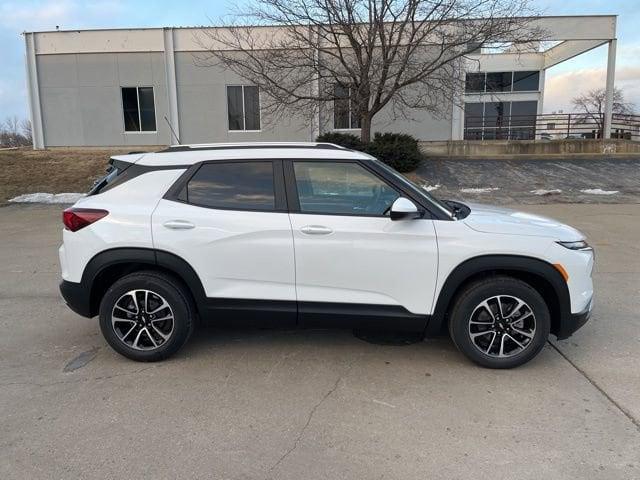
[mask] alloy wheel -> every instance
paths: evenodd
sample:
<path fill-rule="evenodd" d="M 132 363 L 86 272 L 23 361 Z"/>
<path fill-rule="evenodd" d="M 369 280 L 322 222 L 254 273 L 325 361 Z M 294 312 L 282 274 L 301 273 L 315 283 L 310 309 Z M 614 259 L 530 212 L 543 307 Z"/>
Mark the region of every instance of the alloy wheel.
<path fill-rule="evenodd" d="M 536 319 L 532 308 L 525 302 L 517 297 L 505 295 L 498 295 L 486 299 L 476 306 L 471 315 L 468 326 L 468 332 L 473 345 L 484 354 L 492 357 L 501 358 L 512 357 L 521 353 L 531 344 L 536 332 Z"/>
<path fill-rule="evenodd" d="M 174 331 L 174 315 L 170 305 L 161 295 L 150 290 L 138 289 L 126 292 L 116 301 L 112 310 L 111 319 L 112 328 L 119 340 L 129 347 L 138 350 L 153 350 L 160 347 L 168 341 Z"/>

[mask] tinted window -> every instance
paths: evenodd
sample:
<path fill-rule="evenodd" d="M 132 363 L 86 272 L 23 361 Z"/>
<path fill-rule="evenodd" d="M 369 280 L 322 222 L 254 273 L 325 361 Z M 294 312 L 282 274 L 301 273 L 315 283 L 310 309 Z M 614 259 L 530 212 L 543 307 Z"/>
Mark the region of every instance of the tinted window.
<path fill-rule="evenodd" d="M 334 86 L 334 129 L 360 129 L 360 118 L 353 89 L 339 85 Z"/>
<path fill-rule="evenodd" d="M 469 102 L 465 104 L 465 123 L 468 128 L 475 128 L 482 127 L 483 109 L 484 104 L 480 102 Z"/>
<path fill-rule="evenodd" d="M 465 88 L 467 92 L 484 92 L 485 73 L 467 73 L 466 78 L 465 84 Z"/>
<path fill-rule="evenodd" d="M 294 168 L 301 213 L 310 213 L 366 215 L 380 215 L 387 214 L 391 205 L 399 196 L 395 189 L 357 163 L 334 163 L 324 162 L 294 162 Z"/>
<path fill-rule="evenodd" d="M 155 131 L 156 129 L 155 111 L 154 102 L 154 93 L 152 87 L 140 87 L 138 90 L 139 104 L 141 124 L 141 131 Z"/>
<path fill-rule="evenodd" d="M 512 72 L 492 72 L 486 74 L 486 92 L 496 92 L 511 91 L 512 77 Z"/>
<path fill-rule="evenodd" d="M 259 90 L 257 86 L 227 86 L 227 98 L 228 122 L 229 130 L 260 130 L 260 109 Z"/>
<path fill-rule="evenodd" d="M 528 126 L 536 124 L 537 108 L 537 101 L 512 101 L 511 116 L 511 126 L 520 126 L 524 125 Z"/>
<path fill-rule="evenodd" d="M 243 103 L 242 94 L 242 86 L 229 86 L 227 89 L 228 111 L 228 120 L 229 130 L 244 130 L 243 112 L 242 101 Z"/>
<path fill-rule="evenodd" d="M 539 86 L 540 78 L 539 71 L 522 71 L 518 72 L 514 72 L 513 91 L 539 91 Z"/>
<path fill-rule="evenodd" d="M 508 126 L 509 106 L 509 102 L 485 102 L 484 123 L 485 127 L 501 127 Z"/>
<path fill-rule="evenodd" d="M 121 89 L 122 95 L 122 101 L 125 132 L 156 131 L 156 125 L 153 87 L 125 87 Z"/>
<path fill-rule="evenodd" d="M 349 88 L 337 85 L 335 87 L 334 94 L 336 98 L 334 101 L 334 129 L 350 129 L 350 113 Z"/>
<path fill-rule="evenodd" d="M 245 117 L 245 130 L 260 130 L 260 117 L 259 94 L 258 87 L 254 86 L 244 86 L 244 93 Z"/>
<path fill-rule="evenodd" d="M 232 163 L 211 163 L 202 165 L 196 173 L 187 184 L 187 201 L 193 204 L 215 208 L 222 208 L 256 210 L 275 210 L 275 202 L 273 166 L 272 162 L 236 162 Z"/>
<path fill-rule="evenodd" d="M 140 131 L 139 114 L 138 106 L 137 89 L 135 88 L 122 88 L 122 98 L 124 118 L 125 131 Z"/>

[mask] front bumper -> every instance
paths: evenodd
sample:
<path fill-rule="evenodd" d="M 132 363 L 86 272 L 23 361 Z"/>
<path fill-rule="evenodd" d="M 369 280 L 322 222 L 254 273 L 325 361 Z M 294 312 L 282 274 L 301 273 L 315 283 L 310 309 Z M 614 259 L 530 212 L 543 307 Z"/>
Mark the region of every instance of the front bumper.
<path fill-rule="evenodd" d="M 582 312 L 574 314 L 571 314 L 562 319 L 560 323 L 560 328 L 556 334 L 557 340 L 562 340 L 570 337 L 573 333 L 579 329 L 590 319 L 593 308 L 593 300 L 590 300 L 586 309 Z"/>
<path fill-rule="evenodd" d="M 72 311 L 80 315 L 89 318 L 93 316 L 91 312 L 90 292 L 80 283 L 77 283 L 64 280 L 60 284 L 60 292 L 64 300 Z"/>

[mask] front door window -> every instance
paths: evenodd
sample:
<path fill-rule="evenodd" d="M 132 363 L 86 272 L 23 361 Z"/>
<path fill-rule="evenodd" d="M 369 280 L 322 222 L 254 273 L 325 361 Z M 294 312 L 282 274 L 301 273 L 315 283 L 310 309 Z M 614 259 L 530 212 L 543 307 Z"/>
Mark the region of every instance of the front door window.
<path fill-rule="evenodd" d="M 399 196 L 398 192 L 384 181 L 357 163 L 345 162 L 321 162 L 305 161 L 294 163 L 294 169 L 301 213 L 310 213 L 332 215 L 347 215 L 380 216 L 387 215 L 392 204 Z"/>

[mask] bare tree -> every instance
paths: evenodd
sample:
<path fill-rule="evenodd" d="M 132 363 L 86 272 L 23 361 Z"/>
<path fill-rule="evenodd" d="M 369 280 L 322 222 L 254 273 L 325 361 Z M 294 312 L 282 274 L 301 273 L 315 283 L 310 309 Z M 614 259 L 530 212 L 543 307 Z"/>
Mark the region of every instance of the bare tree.
<path fill-rule="evenodd" d="M 21 121 L 17 116 L 6 117 L 4 122 L 0 123 L 0 145 L 4 147 L 15 147 L 31 145 L 32 143 L 30 128 L 31 126 L 30 122 L 25 120 Z M 29 132 L 26 131 L 26 125 L 29 125 Z"/>
<path fill-rule="evenodd" d="M 28 145 L 32 145 L 33 144 L 33 140 L 32 125 L 30 120 L 26 119 L 21 122 L 21 128 L 22 134 L 26 141 Z"/>
<path fill-rule="evenodd" d="M 330 101 L 349 102 L 360 126 L 362 142 L 370 141 L 372 118 L 388 105 L 393 114 L 407 115 L 412 109 L 425 109 L 436 116 L 447 115 L 462 91 L 466 61 L 480 46 L 502 44 L 531 46 L 545 34 L 535 26 L 528 0 L 256 0 L 229 28 L 204 28 L 198 40 L 208 53 L 196 59 L 197 64 L 205 66 L 217 65 L 229 69 L 259 87 L 263 95 L 263 108 L 273 115 L 293 110 L 310 114 Z"/>
<path fill-rule="evenodd" d="M 602 88 L 598 88 L 589 91 L 572 99 L 572 104 L 579 115 L 575 122 L 579 124 L 592 123 L 596 125 L 599 131 L 602 131 L 604 118 L 605 106 L 606 90 Z M 614 87 L 612 112 L 615 114 L 626 115 L 632 115 L 634 112 L 634 104 L 624 102 L 624 95 L 621 89 Z"/>

